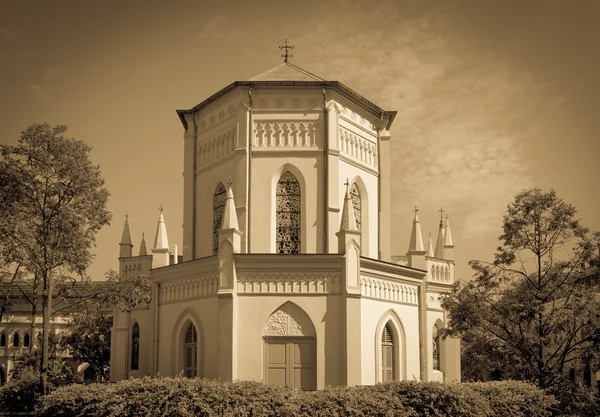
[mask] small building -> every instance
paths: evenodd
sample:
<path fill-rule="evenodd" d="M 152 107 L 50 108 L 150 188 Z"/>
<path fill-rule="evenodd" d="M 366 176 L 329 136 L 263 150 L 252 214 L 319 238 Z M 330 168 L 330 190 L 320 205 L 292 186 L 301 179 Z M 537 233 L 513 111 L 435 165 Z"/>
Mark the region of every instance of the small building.
<path fill-rule="evenodd" d="M 383 110 L 338 81 L 327 81 L 286 61 L 247 81 L 235 81 L 191 109 L 177 111 L 184 130 L 184 191 L 183 258 L 170 249 L 162 211 L 150 254 L 143 239 L 138 256 L 133 255 L 128 221 L 120 245 L 120 273 L 126 276 L 149 273 L 153 282 L 153 302 L 125 313 L 117 313 L 113 323 L 111 380 L 150 375 L 201 377 L 229 380 L 253 380 L 308 389 L 320 389 L 328 386 L 373 384 L 393 380 L 460 381 L 459 340 L 441 340 L 437 333 L 448 319 L 438 297 L 450 291 L 454 280 L 453 242 L 448 221 L 440 222 L 437 244 L 425 248 L 416 209 L 408 253 L 401 257 L 391 257 L 391 206 L 406 203 L 390 199 L 390 131 L 396 112 Z"/>

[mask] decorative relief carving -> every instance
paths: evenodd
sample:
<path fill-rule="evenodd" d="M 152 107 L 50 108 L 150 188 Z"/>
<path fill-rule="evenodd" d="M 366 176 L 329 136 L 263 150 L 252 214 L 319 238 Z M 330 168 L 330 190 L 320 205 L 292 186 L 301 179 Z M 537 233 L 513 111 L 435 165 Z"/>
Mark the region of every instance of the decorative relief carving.
<path fill-rule="evenodd" d="M 284 147 L 289 148 L 293 147 L 310 148 L 320 147 L 320 128 L 318 123 L 313 121 L 256 121 L 254 130 L 253 145 L 257 147 Z"/>
<path fill-rule="evenodd" d="M 342 127 L 339 127 L 338 144 L 340 152 L 370 167 L 377 168 L 377 149 L 375 143 L 357 135 L 349 130 Z"/>
<path fill-rule="evenodd" d="M 432 281 L 441 282 L 451 282 L 451 277 L 450 270 L 448 266 L 443 264 L 432 264 L 430 271 L 430 276 Z"/>
<path fill-rule="evenodd" d="M 301 104 L 301 100 L 296 98 L 292 100 L 292 107 L 297 108 L 299 108 Z"/>
<path fill-rule="evenodd" d="M 309 99 L 308 104 L 309 107 L 311 108 L 315 108 L 317 105 L 317 100 L 315 99 Z"/>
<path fill-rule="evenodd" d="M 266 99 L 262 98 L 258 100 L 258 106 L 261 108 L 266 108 L 268 103 L 268 101 Z"/>
<path fill-rule="evenodd" d="M 327 293 L 341 293 L 341 275 L 330 273 L 306 273 L 266 272 L 254 272 L 252 273 L 238 273 L 237 280 L 239 293 L 267 293 L 290 294 Z"/>
<path fill-rule="evenodd" d="M 283 108 L 285 104 L 285 102 L 282 98 L 278 98 L 275 100 L 275 104 L 277 108 Z"/>
<path fill-rule="evenodd" d="M 218 289 L 218 275 L 207 276 L 196 278 L 186 281 L 169 284 L 163 284 L 160 289 L 159 297 L 159 301 L 161 304 L 209 296 L 217 293 Z"/>
<path fill-rule="evenodd" d="M 388 281 L 380 279 L 368 277 L 361 277 L 361 291 L 363 296 L 392 301 L 394 301 L 418 305 L 418 293 L 416 287 Z"/>
<path fill-rule="evenodd" d="M 306 314 L 299 308 L 292 304 L 286 304 L 274 312 L 269 318 L 265 326 L 264 333 L 265 336 L 313 336 L 315 335 L 313 326 Z"/>
<path fill-rule="evenodd" d="M 197 161 L 198 167 L 202 167 L 212 163 L 230 154 L 235 148 L 236 129 L 235 126 L 206 140 L 204 140 L 198 144 L 198 148 Z"/>

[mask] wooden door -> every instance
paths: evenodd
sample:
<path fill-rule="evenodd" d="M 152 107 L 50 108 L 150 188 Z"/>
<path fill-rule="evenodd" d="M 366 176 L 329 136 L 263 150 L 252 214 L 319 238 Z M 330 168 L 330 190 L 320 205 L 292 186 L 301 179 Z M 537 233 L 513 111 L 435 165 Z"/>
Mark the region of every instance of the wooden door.
<path fill-rule="evenodd" d="M 265 378 L 267 383 L 271 385 L 287 386 L 291 386 L 302 389 L 311 390 L 316 389 L 316 368 L 315 341 L 311 338 L 281 338 L 273 337 L 265 339 Z"/>

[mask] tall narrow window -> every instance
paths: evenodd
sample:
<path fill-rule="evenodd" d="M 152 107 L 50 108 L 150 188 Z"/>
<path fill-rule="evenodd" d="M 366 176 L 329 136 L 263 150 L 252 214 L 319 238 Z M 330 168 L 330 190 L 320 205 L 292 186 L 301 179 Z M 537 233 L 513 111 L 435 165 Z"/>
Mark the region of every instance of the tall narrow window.
<path fill-rule="evenodd" d="M 216 188 L 213 197 L 213 254 L 217 254 L 218 250 L 219 242 L 218 231 L 221 227 L 224 211 L 226 200 L 226 190 L 223 184 L 219 183 Z"/>
<path fill-rule="evenodd" d="M 277 184 L 276 195 L 276 246 L 277 253 L 292 254 L 296 254 L 300 252 L 301 244 L 300 236 L 301 220 L 301 212 L 300 208 L 301 204 L 300 186 L 295 176 L 288 171 L 283 174 Z"/>
<path fill-rule="evenodd" d="M 394 343 L 392 330 L 389 323 L 387 323 L 384 328 L 382 334 L 382 347 L 381 358 L 382 378 L 382 382 L 392 381 L 395 379 L 394 370 Z"/>
<path fill-rule="evenodd" d="M 24 335 L 23 342 L 24 347 L 29 347 L 30 343 L 30 337 L 28 333 L 27 333 Z"/>
<path fill-rule="evenodd" d="M 362 231 L 362 220 L 361 201 L 361 197 L 358 188 L 354 182 L 350 188 L 350 193 L 356 224 L 357 230 Z M 362 252 L 362 232 L 361 234 L 360 239 L 361 247 L 361 254 Z"/>
<path fill-rule="evenodd" d="M 14 347 L 18 347 L 20 342 L 20 338 L 18 333 L 15 332 L 13 336 L 13 345 Z"/>
<path fill-rule="evenodd" d="M 185 338 L 184 347 L 184 368 L 185 376 L 189 378 L 197 377 L 197 340 L 198 338 L 196 329 L 194 325 L 190 323 L 187 329 Z"/>
<path fill-rule="evenodd" d="M 139 324 L 135 323 L 132 328 L 131 337 L 131 370 L 139 370 L 139 341 L 140 335 Z"/>
<path fill-rule="evenodd" d="M 440 346 L 441 338 L 439 333 L 439 329 L 437 325 L 434 325 L 432 333 L 433 343 L 432 355 L 433 365 L 433 370 L 441 370 L 441 353 Z"/>
<path fill-rule="evenodd" d="M 4 332 L 0 334 L 0 347 L 6 347 L 6 336 Z"/>

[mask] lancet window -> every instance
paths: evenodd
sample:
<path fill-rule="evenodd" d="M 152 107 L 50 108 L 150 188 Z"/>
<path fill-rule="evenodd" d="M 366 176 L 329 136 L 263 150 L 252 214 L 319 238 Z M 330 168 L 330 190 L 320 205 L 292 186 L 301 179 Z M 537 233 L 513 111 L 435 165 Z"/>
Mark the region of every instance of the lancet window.
<path fill-rule="evenodd" d="M 226 200 L 226 190 L 223 184 L 219 183 L 216 188 L 213 197 L 213 255 L 218 253 L 219 240 L 218 231 L 221 227 L 222 221 Z"/>
<path fill-rule="evenodd" d="M 299 183 L 295 176 L 288 171 L 283 174 L 277 184 L 276 195 L 276 247 L 277 253 L 293 254 L 300 253 L 301 243 L 300 232 L 301 234 L 301 196 Z"/>
<path fill-rule="evenodd" d="M 194 325 L 190 323 L 187 329 L 185 337 L 184 346 L 184 370 L 185 376 L 189 378 L 193 378 L 197 376 L 197 349 L 198 337 L 196 329 Z"/>
<path fill-rule="evenodd" d="M 441 352 L 440 348 L 441 338 L 438 326 L 434 324 L 432 335 L 433 341 L 432 339 L 433 345 L 432 353 L 433 369 L 436 370 L 441 370 Z"/>
<path fill-rule="evenodd" d="M 132 328 L 131 339 L 131 370 L 139 370 L 139 349 L 140 335 L 139 324 L 135 323 Z"/>
<path fill-rule="evenodd" d="M 13 336 L 13 345 L 14 347 L 18 347 L 20 343 L 20 338 L 19 334 L 15 332 Z"/>
<path fill-rule="evenodd" d="M 6 336 L 4 332 L 0 334 L 0 347 L 6 347 Z"/>
<path fill-rule="evenodd" d="M 356 226 L 358 230 L 361 230 L 361 219 L 362 221 L 361 212 L 361 199 L 359 190 L 355 183 L 350 187 L 350 193 L 354 214 L 356 222 Z"/>
<path fill-rule="evenodd" d="M 382 382 L 394 381 L 395 377 L 394 372 L 394 353 L 395 347 L 393 335 L 391 327 L 389 321 L 385 326 L 382 332 L 382 336 L 381 343 L 382 347 L 381 358 L 381 362 Z"/>
<path fill-rule="evenodd" d="M 30 337 L 28 333 L 27 333 L 24 335 L 23 342 L 24 347 L 29 347 L 30 343 Z"/>

